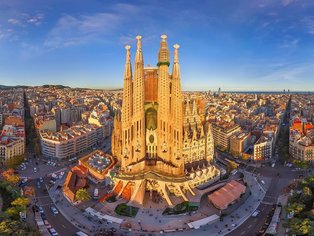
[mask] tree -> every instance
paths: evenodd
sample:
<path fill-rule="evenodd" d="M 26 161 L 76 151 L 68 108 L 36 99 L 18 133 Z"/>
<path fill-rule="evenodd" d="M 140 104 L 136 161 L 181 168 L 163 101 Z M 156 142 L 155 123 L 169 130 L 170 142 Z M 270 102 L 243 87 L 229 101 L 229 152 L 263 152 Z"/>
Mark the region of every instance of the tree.
<path fill-rule="evenodd" d="M 0 223 L 0 235 L 6 236 L 13 235 L 28 235 L 28 231 L 27 233 L 21 222 L 16 220 L 11 220 L 7 219 L 1 222 Z"/>
<path fill-rule="evenodd" d="M 305 187 L 302 189 L 302 193 L 300 197 L 301 202 L 305 204 L 307 207 L 311 207 L 312 206 L 313 196 L 311 189 L 309 187 Z"/>
<path fill-rule="evenodd" d="M 294 215 L 298 215 L 299 214 L 305 209 L 305 205 L 301 203 L 296 202 L 294 203 L 293 203 L 288 206 L 287 207 L 287 212 L 289 213 L 294 212 Z"/>
<path fill-rule="evenodd" d="M 10 168 L 15 168 L 23 162 L 25 157 L 23 156 L 25 155 L 17 155 L 19 156 L 15 156 L 11 158 L 6 162 L 6 166 Z"/>
<path fill-rule="evenodd" d="M 29 199 L 24 197 L 20 197 L 16 199 L 12 202 L 11 201 L 11 205 L 16 207 L 21 210 L 26 210 L 26 208 L 29 203 Z"/>
<path fill-rule="evenodd" d="M 289 235 L 308 235 L 310 226 L 310 221 L 309 219 L 305 219 L 293 218 L 289 220 L 289 225 L 291 230 L 289 231 Z"/>
<path fill-rule="evenodd" d="M 8 170 L 3 172 L 2 175 L 4 179 L 8 182 L 12 184 L 17 184 L 19 182 L 20 178 L 18 175 L 14 174 L 14 170 L 11 168 L 9 169 Z"/>
<path fill-rule="evenodd" d="M 90 199 L 91 197 L 89 193 L 86 188 L 80 188 L 76 193 L 75 195 L 76 199 L 76 200 L 81 201 L 86 201 Z"/>
<path fill-rule="evenodd" d="M 19 215 L 19 211 L 20 212 L 16 207 L 12 207 L 8 208 L 5 212 L 5 214 L 9 217 L 14 219 L 18 219 Z"/>

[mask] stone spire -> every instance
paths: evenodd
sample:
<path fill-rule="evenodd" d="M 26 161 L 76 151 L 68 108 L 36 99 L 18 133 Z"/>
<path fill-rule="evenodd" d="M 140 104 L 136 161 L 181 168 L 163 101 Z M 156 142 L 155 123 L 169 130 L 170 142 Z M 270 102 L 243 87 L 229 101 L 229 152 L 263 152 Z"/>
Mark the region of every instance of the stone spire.
<path fill-rule="evenodd" d="M 132 67 L 131 62 L 130 47 L 131 46 L 127 45 L 125 46 L 126 52 L 126 59 L 124 75 L 124 80 L 123 99 L 122 104 L 121 127 L 122 131 L 121 134 L 123 142 L 122 143 L 121 147 L 121 151 L 126 149 L 130 151 L 132 145 L 131 141 L 131 137 L 132 115 L 133 111 L 132 105 L 133 101 L 132 86 Z M 123 166 L 126 166 L 126 162 L 129 161 L 121 157 L 121 162 Z M 115 115 L 120 116 L 120 113 Z"/>
<path fill-rule="evenodd" d="M 137 48 L 135 60 L 135 63 L 143 63 L 142 47 L 142 41 L 141 43 L 142 36 L 138 35 L 137 37 L 136 35 L 137 43 Z"/>
<path fill-rule="evenodd" d="M 158 55 L 158 65 L 162 64 L 163 63 L 168 63 L 168 65 L 169 67 L 170 55 L 168 48 L 167 41 L 166 42 L 167 37 L 166 35 L 162 35 L 161 38 L 162 40 L 160 44 L 160 47 Z"/>
<path fill-rule="evenodd" d="M 171 102 L 170 91 L 170 78 L 168 70 L 169 70 L 169 52 L 166 39 L 167 39 L 167 35 L 161 35 L 161 41 L 158 56 L 158 113 L 157 119 L 158 139 L 165 144 L 163 145 L 158 145 L 158 156 L 167 161 L 171 161 L 169 158 L 172 156 L 170 154 L 170 148 L 172 148 L 171 139 L 169 132 L 171 127 L 169 114 L 171 113 L 170 100 Z M 166 148 L 169 151 L 165 152 L 162 150 Z"/>
<path fill-rule="evenodd" d="M 137 49 L 135 59 L 135 65 L 133 85 L 133 122 L 132 120 L 133 126 L 133 136 L 132 145 L 133 155 L 132 153 L 134 159 L 131 161 L 136 161 L 143 158 L 146 152 L 145 147 L 145 124 L 144 101 L 145 96 L 144 73 L 144 65 L 142 51 L 142 45 L 141 36 L 137 36 Z M 138 170 L 133 170 L 136 171 Z"/>
<path fill-rule="evenodd" d="M 124 87 L 123 92 L 122 113 L 122 129 L 125 130 L 129 130 L 131 125 L 132 113 L 132 104 L 133 100 L 132 89 L 132 68 L 131 63 L 130 48 L 131 48 L 129 45 L 125 46 L 126 52 L 126 59 L 124 75 Z M 130 137 L 124 137 L 125 136 L 125 132 L 123 132 L 123 141 L 124 140 L 128 143 L 130 143 Z"/>

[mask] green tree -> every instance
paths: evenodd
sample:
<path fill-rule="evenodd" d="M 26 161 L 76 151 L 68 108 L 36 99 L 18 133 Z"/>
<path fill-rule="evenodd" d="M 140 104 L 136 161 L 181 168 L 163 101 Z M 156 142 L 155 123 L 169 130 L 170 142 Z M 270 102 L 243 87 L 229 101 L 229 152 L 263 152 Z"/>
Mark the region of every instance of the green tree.
<path fill-rule="evenodd" d="M 11 218 L 18 219 L 19 215 L 19 211 L 20 212 L 16 207 L 12 207 L 8 208 L 5 212 L 6 216 L 7 216 Z"/>
<path fill-rule="evenodd" d="M 86 188 L 83 188 L 79 189 L 76 193 L 75 198 L 76 196 L 76 200 L 81 201 L 86 201 L 90 199 L 91 197 L 89 193 Z"/>
<path fill-rule="evenodd" d="M 291 230 L 289 231 L 289 235 L 308 235 L 310 227 L 310 221 L 309 219 L 305 219 L 293 218 L 289 220 L 289 225 Z"/>
<path fill-rule="evenodd" d="M 29 199 L 24 197 L 20 197 L 16 199 L 12 202 L 11 201 L 11 205 L 16 207 L 21 210 L 26 210 L 26 208 L 29 203 Z"/>
<path fill-rule="evenodd" d="M 287 206 L 287 212 L 289 213 L 294 212 L 294 215 L 298 215 L 299 214 L 305 209 L 305 205 L 301 203 L 296 202 L 294 203 L 293 203 Z"/>
<path fill-rule="evenodd" d="M 301 202 L 305 204 L 307 207 L 311 207 L 312 206 L 313 196 L 311 189 L 309 187 L 305 187 L 302 189 L 302 193 L 300 197 Z"/>

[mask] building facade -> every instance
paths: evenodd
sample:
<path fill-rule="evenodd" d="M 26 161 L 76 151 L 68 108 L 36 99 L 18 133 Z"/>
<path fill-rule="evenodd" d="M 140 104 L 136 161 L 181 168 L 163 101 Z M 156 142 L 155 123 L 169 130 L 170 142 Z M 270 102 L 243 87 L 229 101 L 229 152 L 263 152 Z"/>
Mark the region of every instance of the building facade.
<path fill-rule="evenodd" d="M 272 153 L 273 139 L 272 137 L 262 136 L 261 136 L 254 145 L 254 149 L 253 158 L 255 160 L 264 160 L 268 159 L 272 157 Z"/>
<path fill-rule="evenodd" d="M 212 125 L 212 129 L 215 147 L 223 151 L 229 151 L 230 149 L 230 140 L 232 135 L 236 133 L 241 131 L 241 127 L 237 124 L 231 123 L 213 123 Z"/>
<path fill-rule="evenodd" d="M 52 158 L 63 159 L 70 158 L 82 153 L 90 148 L 95 147 L 101 142 L 102 138 L 102 129 L 100 126 L 87 124 L 89 125 L 82 125 L 74 126 L 66 130 L 58 132 L 53 132 L 46 130 L 40 131 L 41 150 L 43 155 L 48 158 Z"/>
<path fill-rule="evenodd" d="M 126 62 L 125 66 L 122 111 L 117 111 L 114 120 L 114 128 L 112 138 L 112 153 L 118 160 L 120 167 L 120 171 L 115 177 L 116 185 L 114 191 L 128 201 L 143 204 L 144 196 L 146 191 L 153 192 L 161 196 L 171 205 L 170 193 L 185 200 L 195 194 L 191 187 L 195 181 L 203 182 L 212 178 L 220 172 L 211 165 L 213 154 L 213 140 L 210 126 L 202 123 L 197 112 L 196 105 L 191 112 L 184 110 L 183 98 L 181 90 L 181 81 L 178 51 L 179 45 L 174 45 L 174 61 L 172 71 L 169 75 L 170 54 L 166 40 L 168 36 L 162 35 L 158 58 L 157 67 L 144 67 L 142 49 L 141 36 L 137 36 L 137 46 L 134 75 L 132 71 L 130 51 L 130 46 L 126 46 Z M 196 168 L 199 172 L 197 177 L 193 172 Z M 188 120 L 185 116 L 194 117 Z"/>

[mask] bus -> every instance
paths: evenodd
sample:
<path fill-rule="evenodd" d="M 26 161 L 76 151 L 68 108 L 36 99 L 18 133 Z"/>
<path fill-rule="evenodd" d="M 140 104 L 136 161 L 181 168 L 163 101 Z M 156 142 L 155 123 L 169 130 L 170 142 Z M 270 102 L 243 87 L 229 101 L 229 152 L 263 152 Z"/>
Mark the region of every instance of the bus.
<path fill-rule="evenodd" d="M 95 188 L 93 194 L 93 199 L 98 200 L 99 196 L 99 192 L 98 188 Z"/>

